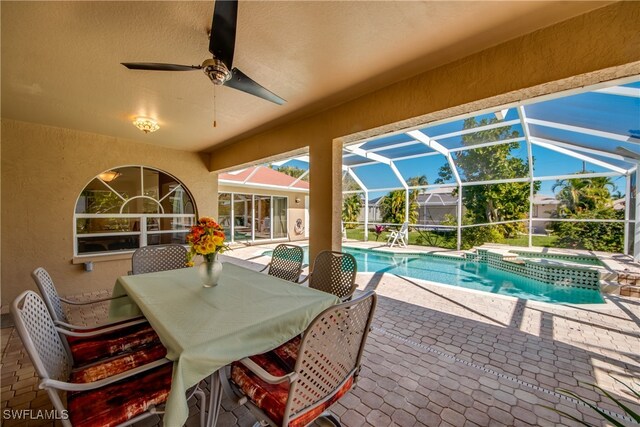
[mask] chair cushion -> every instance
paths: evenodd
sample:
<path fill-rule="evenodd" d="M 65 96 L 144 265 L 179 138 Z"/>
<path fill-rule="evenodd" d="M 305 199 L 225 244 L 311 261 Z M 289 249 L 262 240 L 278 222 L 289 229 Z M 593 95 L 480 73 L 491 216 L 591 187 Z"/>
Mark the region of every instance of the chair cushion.
<path fill-rule="evenodd" d="M 159 338 L 149 323 L 141 323 L 90 337 L 77 337 L 65 336 L 69 344 L 74 361 L 74 366 L 85 365 L 103 359 L 129 352 L 134 351 L 138 348 L 152 344 L 159 343 Z"/>
<path fill-rule="evenodd" d="M 70 420 L 74 427 L 111 427 L 122 423 L 146 411 L 152 405 L 164 404 L 170 391 L 173 366 L 170 362 L 157 368 L 95 390 L 83 392 L 69 392 L 67 397 Z"/>
<path fill-rule="evenodd" d="M 74 383 L 87 383 L 96 381 L 119 374 L 126 371 L 163 358 L 166 356 L 167 350 L 162 344 L 159 343 L 140 348 L 136 351 L 96 362 L 73 370 L 70 376 L 70 381 Z"/>
<path fill-rule="evenodd" d="M 231 380 L 261 409 L 278 425 L 282 424 L 289 391 L 289 385 L 286 381 L 279 384 L 268 384 L 242 364 L 233 362 L 231 372 Z M 301 340 L 299 336 L 267 353 L 251 357 L 249 358 L 269 373 L 275 376 L 282 376 L 292 371 L 295 365 Z M 353 377 L 350 377 L 340 389 L 330 399 L 310 411 L 304 413 L 289 422 L 289 427 L 300 427 L 305 426 L 315 419 L 330 406 L 347 392 L 353 386 Z"/>

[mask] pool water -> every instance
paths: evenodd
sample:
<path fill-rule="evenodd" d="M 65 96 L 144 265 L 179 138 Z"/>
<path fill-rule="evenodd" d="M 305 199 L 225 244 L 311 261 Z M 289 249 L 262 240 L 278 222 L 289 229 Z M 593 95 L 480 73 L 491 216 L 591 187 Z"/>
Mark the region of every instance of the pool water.
<path fill-rule="evenodd" d="M 599 291 L 586 289 L 553 285 L 512 273 L 499 270 L 482 263 L 436 257 L 424 254 L 390 254 L 371 250 L 343 247 L 343 251 L 352 254 L 356 259 L 359 272 L 374 272 L 392 274 L 487 292 L 511 296 L 523 299 L 555 303 L 584 304 L 605 303 Z M 308 247 L 305 247 L 305 263 L 308 263 Z M 264 254 L 271 256 L 271 250 Z"/>

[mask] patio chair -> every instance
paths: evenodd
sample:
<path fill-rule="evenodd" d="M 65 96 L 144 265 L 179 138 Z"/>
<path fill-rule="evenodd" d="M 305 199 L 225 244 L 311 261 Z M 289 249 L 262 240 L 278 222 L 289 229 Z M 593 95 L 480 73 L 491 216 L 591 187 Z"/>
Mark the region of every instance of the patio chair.
<path fill-rule="evenodd" d="M 119 357 L 101 360 L 90 365 L 77 366 L 60 336 L 57 328 L 49 315 L 42 299 L 33 291 L 25 291 L 12 303 L 11 310 L 18 333 L 40 379 L 39 388 L 46 390 L 57 414 L 67 414 L 69 418 L 60 420 L 63 426 L 125 426 L 161 412 L 156 407 L 165 402 L 170 391 L 173 365 L 171 361 L 165 358 L 166 350 L 160 343 Z M 205 396 L 201 389 L 197 386 L 191 390 L 191 396 L 197 395 L 203 409 Z M 204 426 L 204 410 L 200 416 L 200 423 Z M 62 392 L 66 392 L 66 408 L 63 402 Z"/>
<path fill-rule="evenodd" d="M 355 299 L 326 309 L 314 319 L 301 337 L 297 337 L 270 352 L 246 358 L 232 364 L 231 371 L 232 391 L 240 403 L 246 404 L 262 425 L 283 426 L 305 426 L 321 418 L 339 427 L 340 422 L 332 415 L 326 411 L 355 385 L 360 369 L 361 358 L 376 304 L 376 294 L 370 291 Z M 228 384 L 223 377 L 223 384 Z"/>
<path fill-rule="evenodd" d="M 107 302 L 117 298 L 127 297 L 125 295 L 114 297 L 110 297 L 83 302 L 66 299 L 59 295 L 52 279 L 48 272 L 43 267 L 37 267 L 31 274 L 44 300 L 49 313 L 56 325 L 64 327 L 68 329 L 77 331 L 101 329 L 114 326 L 120 327 L 143 323 L 147 320 L 140 316 L 124 319 L 119 319 L 111 322 L 90 326 L 83 326 L 70 324 L 62 303 L 75 306 L 85 306 Z"/>
<path fill-rule="evenodd" d="M 140 247 L 132 254 L 132 269 L 131 274 L 141 274 L 162 271 L 178 269 L 187 267 L 187 250 L 183 245 L 177 244 L 169 244 L 167 245 L 157 245 Z"/>
<path fill-rule="evenodd" d="M 304 252 L 302 248 L 298 246 L 285 244 L 280 244 L 273 250 L 271 262 L 260 271 L 268 270 L 267 274 L 289 281 L 297 282 L 302 271 L 302 265 L 304 257 Z"/>
<path fill-rule="evenodd" d="M 301 282 L 309 281 L 309 287 L 333 294 L 339 297 L 343 301 L 349 300 L 352 296 L 357 286 L 355 282 L 357 271 L 357 263 L 355 259 L 351 254 L 334 251 L 322 251 L 316 257 L 314 261 L 312 270 L 308 276 Z"/>
<path fill-rule="evenodd" d="M 389 235 L 387 239 L 387 245 L 391 247 L 397 244 L 400 246 L 405 247 L 407 246 L 408 238 L 408 228 L 409 222 L 404 222 L 401 227 L 399 231 L 392 230 Z"/>
<path fill-rule="evenodd" d="M 113 356 L 160 341 L 158 336 L 143 316 L 121 319 L 96 325 L 85 326 L 70 324 L 62 303 L 74 305 L 89 305 L 108 301 L 126 296 L 99 299 L 87 302 L 76 302 L 60 297 L 51 277 L 44 268 L 40 267 L 32 271 L 32 276 L 41 294 L 48 313 L 55 326 L 60 328 L 60 333 L 69 351 L 79 363 L 88 363 L 101 357 Z"/>

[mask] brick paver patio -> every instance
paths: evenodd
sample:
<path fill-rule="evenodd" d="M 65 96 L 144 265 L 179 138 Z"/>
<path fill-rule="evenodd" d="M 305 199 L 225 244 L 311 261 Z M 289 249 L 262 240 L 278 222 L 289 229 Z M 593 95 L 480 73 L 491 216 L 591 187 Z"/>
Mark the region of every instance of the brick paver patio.
<path fill-rule="evenodd" d="M 594 383 L 640 410 L 640 403 L 612 378 L 640 384 L 640 299 L 608 297 L 605 305 L 584 305 L 578 308 L 531 302 L 389 275 L 364 273 L 358 276 L 359 289 L 375 290 L 379 296 L 379 303 L 364 357 L 363 369 L 357 387 L 341 399 L 332 409 L 344 426 L 530 426 L 580 425 L 544 407 L 549 406 L 569 413 L 593 425 L 606 425 L 594 411 L 555 391 L 559 388 L 569 389 L 594 402 L 600 408 L 619 414 L 619 408 L 585 383 Z M 4 328 L 2 332 L 2 395 L 3 425 L 50 425 L 50 421 L 7 420 L 5 409 L 51 409 L 47 394 L 38 389 L 34 371 L 13 328 Z M 236 408 L 231 400 L 225 398 L 219 426 L 251 426 L 255 420 L 246 408 Z M 258 268 L 269 260 L 261 255 L 265 248 L 250 247 L 234 251 L 234 255 L 251 261 L 231 260 Z M 77 311 L 71 313 L 76 322 L 95 323 L 106 316 L 106 305 L 90 312 Z M 197 425 L 197 409 L 195 405 L 188 425 Z M 155 425 L 158 419 L 150 419 L 140 425 Z"/>

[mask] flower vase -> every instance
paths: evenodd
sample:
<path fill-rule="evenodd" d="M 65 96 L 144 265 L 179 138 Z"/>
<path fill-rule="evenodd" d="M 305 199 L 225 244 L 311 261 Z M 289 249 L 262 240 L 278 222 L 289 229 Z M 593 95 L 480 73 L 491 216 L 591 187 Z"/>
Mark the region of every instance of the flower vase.
<path fill-rule="evenodd" d="M 205 259 L 205 261 L 199 267 L 199 273 L 203 287 L 209 288 L 217 285 L 223 267 L 221 262 L 217 260 L 217 254 L 215 254 L 213 258 L 209 260 Z"/>

